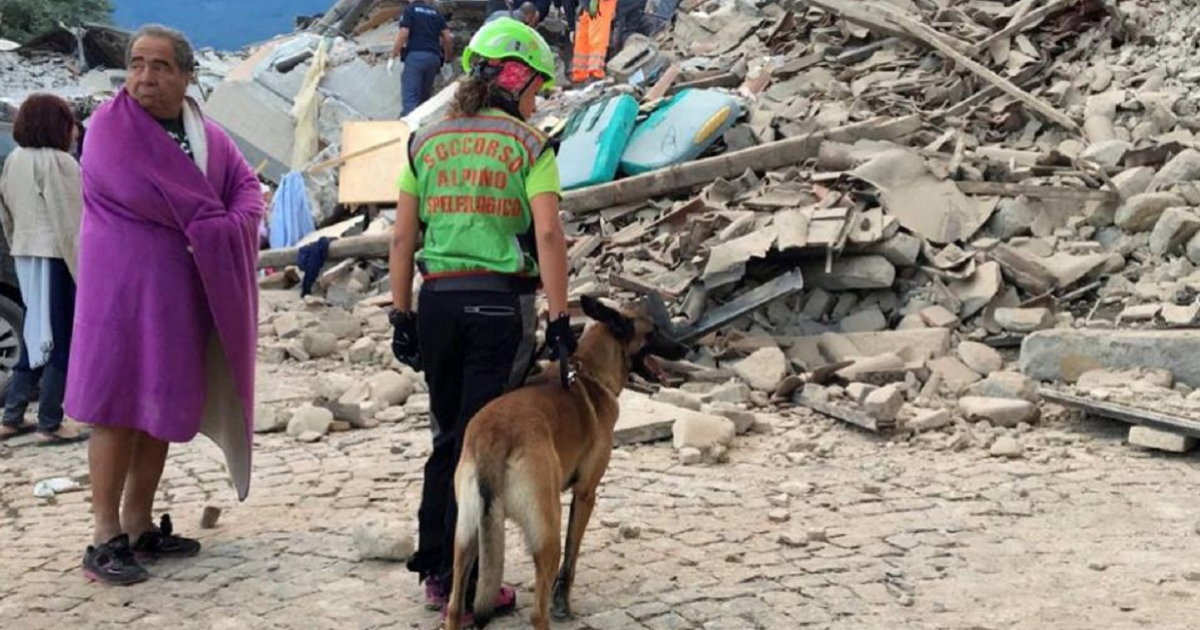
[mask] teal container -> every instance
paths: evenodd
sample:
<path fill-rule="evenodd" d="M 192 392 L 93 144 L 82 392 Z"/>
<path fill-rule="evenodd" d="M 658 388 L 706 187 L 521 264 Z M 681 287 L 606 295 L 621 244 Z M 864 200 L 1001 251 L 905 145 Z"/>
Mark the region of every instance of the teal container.
<path fill-rule="evenodd" d="M 720 91 L 688 89 L 680 92 L 657 109 L 635 129 L 620 160 L 620 171 L 628 175 L 637 175 L 689 161 L 699 156 L 729 129 L 741 115 L 741 106 L 735 98 Z"/>
<path fill-rule="evenodd" d="M 620 160 L 634 127 L 639 110 L 638 102 L 631 95 L 623 94 L 600 100 L 577 112 L 568 120 L 557 157 L 562 189 L 567 190 L 610 182 L 615 178 Z"/>

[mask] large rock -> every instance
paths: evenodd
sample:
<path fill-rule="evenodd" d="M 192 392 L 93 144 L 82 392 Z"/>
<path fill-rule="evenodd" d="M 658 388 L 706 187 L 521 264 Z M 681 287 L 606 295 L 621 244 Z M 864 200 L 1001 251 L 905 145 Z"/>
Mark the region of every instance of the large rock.
<path fill-rule="evenodd" d="M 1153 254 L 1162 256 L 1172 252 L 1183 245 L 1196 234 L 1200 231 L 1200 217 L 1195 212 L 1188 208 L 1169 208 L 1163 212 L 1150 235 L 1150 249 Z"/>
<path fill-rule="evenodd" d="M 338 337 L 331 333 L 315 331 L 309 331 L 303 337 L 303 345 L 304 351 L 308 354 L 311 359 L 318 359 L 330 356 L 337 351 Z"/>
<path fill-rule="evenodd" d="M 1098 142 L 1092 144 L 1081 153 L 1080 157 L 1108 168 L 1115 167 L 1119 165 L 1127 152 L 1133 149 L 1132 143 L 1117 139 Z"/>
<path fill-rule="evenodd" d="M 263 407 L 261 406 L 256 408 L 254 422 L 254 432 L 260 434 L 278 432 L 286 429 L 290 418 L 272 407 Z"/>
<path fill-rule="evenodd" d="M 981 379 L 980 375 L 966 366 L 963 362 L 954 357 L 942 357 L 928 362 L 928 366 L 931 371 L 940 374 L 944 384 L 952 391 L 960 392 Z"/>
<path fill-rule="evenodd" d="M 1021 333 L 1028 333 L 1053 327 L 1056 321 L 1052 313 L 1047 308 L 997 308 L 992 315 L 997 324 L 1006 330 Z"/>
<path fill-rule="evenodd" d="M 1193 149 L 1185 149 L 1160 168 L 1154 179 L 1153 185 L 1158 188 L 1177 183 L 1192 182 L 1200 178 L 1200 151 Z"/>
<path fill-rule="evenodd" d="M 1022 374 L 1014 372 L 994 372 L 985 379 L 970 386 L 965 393 L 970 396 L 990 398 L 1008 398 L 1028 401 L 1035 404 L 1040 402 L 1041 398 L 1037 384 L 1030 378 Z"/>
<path fill-rule="evenodd" d="M 1025 338 L 1021 347 L 1020 368 L 1024 374 L 1038 381 L 1063 381 L 1074 382 L 1085 372 L 1095 369 L 1163 368 L 1171 372 L 1176 381 L 1194 388 L 1200 387 L 1200 335 L 1188 330 L 1139 331 L 1125 330 L 1056 329 L 1036 333 Z"/>
<path fill-rule="evenodd" d="M 1003 358 L 996 350 L 982 343 L 967 341 L 960 344 L 957 350 L 958 357 L 968 367 L 976 373 L 986 376 L 1003 369 Z"/>
<path fill-rule="evenodd" d="M 972 277 L 966 280 L 958 280 L 951 282 L 948 288 L 961 302 L 959 317 L 965 320 L 983 310 L 996 296 L 1004 286 L 1001 267 L 994 261 L 989 261 L 978 266 Z"/>
<path fill-rule="evenodd" d="M 351 363 L 358 364 L 363 364 L 370 363 L 374 359 L 376 347 L 375 342 L 369 338 L 365 337 L 359 339 L 353 343 L 348 351 L 348 358 Z"/>
<path fill-rule="evenodd" d="M 334 420 L 334 416 L 329 410 L 317 407 L 306 405 L 295 410 L 287 426 L 287 432 L 289 436 L 298 437 L 306 433 L 316 433 L 320 435 L 327 435 Z"/>
<path fill-rule="evenodd" d="M 371 400 L 384 408 L 392 406 L 403 405 L 415 391 L 416 387 L 411 378 L 398 372 L 388 370 L 377 374 L 368 380 L 371 394 Z"/>
<path fill-rule="evenodd" d="M 1113 184 L 1122 198 L 1128 198 L 1146 192 L 1154 180 L 1155 170 L 1147 166 L 1140 166 L 1125 170 L 1112 178 Z"/>
<path fill-rule="evenodd" d="M 885 257 L 877 255 L 854 257 L 842 257 L 834 261 L 830 272 L 825 272 L 825 261 L 815 261 L 804 266 L 802 272 L 807 286 L 832 291 L 866 290 L 891 288 L 895 280 L 896 273 L 895 266 Z"/>
<path fill-rule="evenodd" d="M 1022 400 L 966 396 L 959 399 L 958 404 L 960 413 L 970 421 L 988 421 L 994 426 L 1012 428 L 1023 422 L 1030 423 L 1036 420 L 1038 416 L 1038 407 L 1032 403 Z"/>
<path fill-rule="evenodd" d="M 785 354 L 777 347 L 772 346 L 757 350 L 747 358 L 737 362 L 733 366 L 734 372 L 743 380 L 753 388 L 762 391 L 773 391 L 788 373 L 788 363 Z"/>
<path fill-rule="evenodd" d="M 333 372 L 325 372 L 318 376 L 314 382 L 314 388 L 318 397 L 329 400 L 336 400 L 340 398 L 356 384 L 356 379 L 344 374 Z"/>
<path fill-rule="evenodd" d="M 366 519 L 356 523 L 352 531 L 352 540 L 361 560 L 379 560 L 395 562 L 406 562 L 414 553 L 414 537 L 412 531 L 406 526 L 380 517 Z"/>
<path fill-rule="evenodd" d="M 716 447 L 726 447 L 731 444 L 736 434 L 736 426 L 732 420 L 720 416 L 700 414 L 689 414 L 676 420 L 672 426 L 673 444 L 676 449 L 693 448 L 703 451 L 710 451 Z"/>
<path fill-rule="evenodd" d="M 1174 193 L 1162 192 L 1155 192 L 1136 195 L 1128 199 L 1118 210 L 1115 217 L 1115 224 L 1127 232 L 1134 233 L 1150 231 L 1167 208 L 1186 206 L 1186 200 Z"/>
<path fill-rule="evenodd" d="M 276 334 L 282 339 L 291 339 L 299 336 L 301 332 L 301 327 L 298 316 L 294 313 L 289 311 L 279 314 L 273 322 L 273 326 Z"/>
<path fill-rule="evenodd" d="M 1146 426 L 1135 426 L 1130 429 L 1128 436 L 1128 442 L 1133 445 L 1162 451 L 1178 453 L 1186 453 L 1194 449 L 1198 443 L 1196 438 L 1166 431 Z"/>
<path fill-rule="evenodd" d="M 873 391 L 866 395 L 863 405 L 868 414 L 877 420 L 888 422 L 895 420 L 905 400 L 899 385 L 893 384 Z"/>

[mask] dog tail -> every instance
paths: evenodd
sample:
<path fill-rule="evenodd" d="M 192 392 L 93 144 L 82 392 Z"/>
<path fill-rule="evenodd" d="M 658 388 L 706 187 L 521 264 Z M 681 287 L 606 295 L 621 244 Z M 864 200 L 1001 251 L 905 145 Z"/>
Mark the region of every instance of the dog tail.
<path fill-rule="evenodd" d="M 502 459 L 493 466 L 484 466 L 476 470 L 474 482 L 470 488 L 463 487 L 471 495 L 467 500 L 478 528 L 479 556 L 479 571 L 473 610 L 477 625 L 482 628 L 493 615 L 501 588 L 505 561 L 505 507 L 503 497 L 496 495 L 496 490 L 504 488 L 504 476 L 507 463 Z M 464 500 L 460 498 L 459 509 L 462 515 Z"/>

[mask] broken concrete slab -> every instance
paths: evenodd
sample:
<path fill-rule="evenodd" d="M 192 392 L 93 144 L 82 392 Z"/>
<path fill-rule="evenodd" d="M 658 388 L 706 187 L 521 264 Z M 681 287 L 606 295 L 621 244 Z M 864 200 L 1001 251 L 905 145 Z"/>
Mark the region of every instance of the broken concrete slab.
<path fill-rule="evenodd" d="M 1120 196 L 1124 199 L 1146 192 L 1152 184 L 1155 173 L 1153 168 L 1146 166 L 1139 166 L 1126 170 L 1112 177 L 1112 182 Z"/>
<path fill-rule="evenodd" d="M 1152 186 L 1156 188 L 1161 188 L 1172 184 L 1189 182 L 1193 182 L 1200 178 L 1200 151 L 1189 148 L 1179 153 L 1162 167 L 1155 176 Z"/>
<path fill-rule="evenodd" d="M 982 377 L 972 370 L 956 357 L 942 357 L 928 361 L 928 368 L 933 372 L 941 375 L 943 384 L 951 391 L 956 393 L 961 392 L 974 383 L 978 382 Z"/>
<path fill-rule="evenodd" d="M 930 171 L 923 158 L 917 152 L 904 148 L 883 150 L 870 161 L 851 172 L 854 176 L 873 185 L 881 191 L 883 205 L 887 212 L 898 219 L 903 227 L 927 240 L 940 244 L 968 240 L 987 222 L 998 200 L 973 199 L 966 196 L 953 182 L 937 179 Z"/>
<path fill-rule="evenodd" d="M 982 381 L 974 384 L 967 389 L 966 394 L 971 396 L 989 398 L 1009 398 L 1023 400 L 1036 404 L 1041 400 L 1036 382 L 1022 374 L 1014 372 L 994 372 Z"/>
<path fill-rule="evenodd" d="M 809 286 L 831 291 L 871 290 L 876 289 L 890 289 L 895 282 L 896 270 L 893 264 L 885 257 L 877 255 L 851 257 L 847 256 L 834 261 L 831 270 L 826 273 L 824 261 L 815 261 L 802 266 L 803 274 Z"/>
<path fill-rule="evenodd" d="M 616 446 L 660 441 L 672 438 L 674 424 L 681 419 L 700 418 L 699 422 L 707 422 L 715 418 L 729 423 L 730 430 L 734 431 L 733 422 L 723 417 L 706 414 L 663 402 L 656 401 L 643 394 L 627 389 L 622 391 L 619 400 L 621 411 L 614 433 L 614 442 Z"/>
<path fill-rule="evenodd" d="M 922 245 L 922 240 L 905 232 L 898 232 L 889 238 L 864 249 L 864 253 L 881 255 L 894 265 L 903 268 L 916 266 L 921 253 Z"/>
<path fill-rule="evenodd" d="M 1115 139 L 1093 143 L 1080 154 L 1081 158 L 1107 168 L 1112 168 L 1120 165 L 1126 153 L 1134 148 L 1133 144 L 1127 141 Z"/>
<path fill-rule="evenodd" d="M 1002 271 L 1000 265 L 994 261 L 989 261 L 978 266 L 974 274 L 968 280 L 957 280 L 950 283 L 948 287 L 961 304 L 958 316 L 964 320 L 983 310 L 999 293 L 1003 285 Z"/>
<path fill-rule="evenodd" d="M 1128 442 L 1133 445 L 1166 452 L 1179 453 L 1187 453 L 1194 449 L 1200 442 L 1197 438 L 1146 426 L 1132 426 L 1128 435 Z"/>
<path fill-rule="evenodd" d="M 810 368 L 843 361 L 892 354 L 905 357 L 909 360 L 921 361 L 945 355 L 950 349 L 950 330 L 945 328 L 927 328 L 921 330 L 887 331 L 868 333 L 836 334 L 802 337 L 780 337 L 776 340 L 786 348 L 785 353 L 789 359 L 799 361 Z M 903 359 L 899 359 L 902 366 L 907 362 Z"/>
<path fill-rule="evenodd" d="M 894 422 L 905 401 L 904 396 L 899 385 L 893 384 L 875 390 L 867 394 L 862 404 L 868 414 L 882 422 Z"/>
<path fill-rule="evenodd" d="M 959 322 L 959 317 L 941 305 L 934 305 L 922 309 L 918 314 L 929 327 L 940 328 L 954 328 Z"/>
<path fill-rule="evenodd" d="M 1163 213 L 1169 208 L 1188 206 L 1186 200 L 1178 194 L 1167 192 L 1152 192 L 1139 194 L 1127 199 L 1117 211 L 1114 221 L 1117 226 L 1129 233 L 1135 233 L 1151 231 Z"/>
<path fill-rule="evenodd" d="M 1178 382 L 1194 388 L 1200 386 L 1200 335 L 1185 330 L 1157 331 L 1070 329 L 1056 329 L 1034 333 L 1023 340 L 1020 357 L 1020 368 L 1025 375 L 1040 381 L 1059 381 L 1074 382 L 1085 372 L 1095 369 L 1163 368 L 1170 371 Z"/>
<path fill-rule="evenodd" d="M 1001 243 L 989 251 L 989 256 L 1001 266 L 1003 274 L 1019 287 L 1032 294 L 1039 295 L 1046 293 L 1054 289 L 1057 283 L 1057 278 L 1046 266 L 1043 261 L 1021 250 L 1006 243 Z"/>
<path fill-rule="evenodd" d="M 849 333 L 877 332 L 887 329 L 887 319 L 877 304 L 841 319 L 839 326 L 842 332 Z"/>
<path fill-rule="evenodd" d="M 773 227 L 768 227 L 720 244 L 712 249 L 702 277 L 705 287 L 711 290 L 740 281 L 744 274 L 746 265 L 750 258 L 763 258 L 775 243 L 778 231 Z"/>
<path fill-rule="evenodd" d="M 1003 369 L 1003 359 L 997 351 L 989 346 L 978 342 L 964 341 L 957 347 L 957 357 L 971 370 L 986 377 L 994 372 L 998 372 Z"/>
<path fill-rule="evenodd" d="M 953 422 L 953 418 L 949 410 L 943 409 L 936 409 L 932 410 L 921 410 L 917 412 L 915 416 L 903 423 L 905 428 L 918 433 L 937 430 L 948 426 Z"/>
<path fill-rule="evenodd" d="M 770 392 L 775 390 L 776 386 L 787 376 L 788 370 L 787 359 L 783 351 L 776 347 L 760 348 L 748 357 L 733 364 L 732 368 L 737 375 L 754 389 Z"/>

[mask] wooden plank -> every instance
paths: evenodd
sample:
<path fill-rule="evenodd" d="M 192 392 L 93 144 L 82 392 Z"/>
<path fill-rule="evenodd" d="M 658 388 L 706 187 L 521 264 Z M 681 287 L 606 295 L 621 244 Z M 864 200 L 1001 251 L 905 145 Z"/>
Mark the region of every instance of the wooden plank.
<path fill-rule="evenodd" d="M 675 82 L 678 78 L 681 71 L 681 66 L 677 63 L 673 62 L 653 86 L 645 95 L 642 100 L 644 102 L 652 102 L 664 98 Z"/>
<path fill-rule="evenodd" d="M 740 296 L 728 303 L 705 313 L 693 327 L 676 335 L 682 343 L 690 343 L 771 302 L 803 290 L 803 277 L 800 270 L 796 269 L 781 275 Z"/>
<path fill-rule="evenodd" d="M 1089 413 L 1137 425 L 1143 425 L 1200 438 L 1200 421 L 1182 417 L 1159 413 L 1154 411 L 1070 394 L 1051 388 L 1042 387 L 1040 391 L 1041 396 L 1047 401 L 1084 410 Z"/>
<path fill-rule="evenodd" d="M 388 258 L 393 233 L 389 230 L 384 233 L 371 234 L 334 240 L 330 244 L 327 262 L 333 262 L 353 258 Z M 260 251 L 258 261 L 258 268 L 275 267 L 284 267 L 298 264 L 299 247 Z"/>
<path fill-rule="evenodd" d="M 851 143 L 861 139 L 878 140 L 894 140 L 920 129 L 922 124 L 918 116 L 910 115 L 899 118 L 877 117 L 870 120 L 830 130 L 809 134 L 674 166 L 609 183 L 569 191 L 563 197 L 562 210 L 575 214 L 584 214 L 639 200 L 672 194 L 710 183 L 719 178 L 733 179 L 741 176 L 748 169 L 767 171 L 795 165 L 816 157 L 822 143 L 828 140 Z"/>
<path fill-rule="evenodd" d="M 342 153 L 346 158 L 339 171 L 338 201 L 342 204 L 394 204 L 398 196 L 397 179 L 403 168 L 408 167 L 407 142 L 410 132 L 408 125 L 402 121 L 350 121 L 343 124 L 341 147 Z"/>
<path fill-rule="evenodd" d="M 1075 4 L 1078 0 L 1053 0 L 1047 4 L 1035 10 L 1025 13 L 1031 4 L 1031 0 L 1025 0 L 1022 6 L 1017 9 L 1017 13 L 1004 28 L 974 45 L 971 50 L 970 55 L 975 56 L 989 49 L 991 45 L 998 41 L 1012 36 L 1040 22 L 1050 15 Z"/>
<path fill-rule="evenodd" d="M 1039 186 L 1005 182 L 983 182 L 961 181 L 955 183 L 964 194 L 974 195 L 1013 197 L 1026 196 L 1044 199 L 1054 199 L 1075 200 L 1081 202 L 1120 202 L 1119 196 L 1114 191 L 1086 189 L 1067 187 Z"/>

